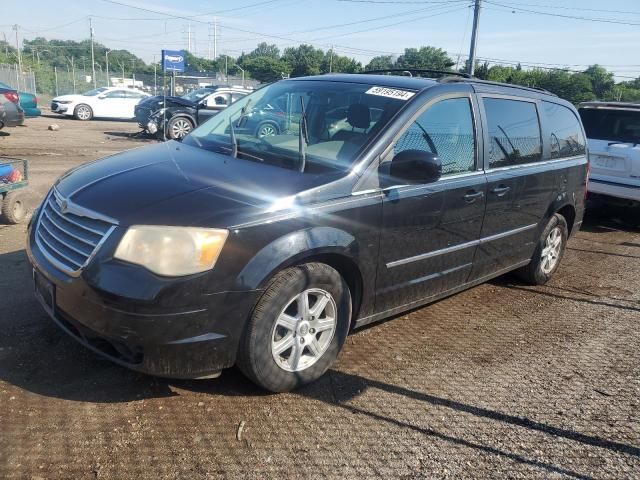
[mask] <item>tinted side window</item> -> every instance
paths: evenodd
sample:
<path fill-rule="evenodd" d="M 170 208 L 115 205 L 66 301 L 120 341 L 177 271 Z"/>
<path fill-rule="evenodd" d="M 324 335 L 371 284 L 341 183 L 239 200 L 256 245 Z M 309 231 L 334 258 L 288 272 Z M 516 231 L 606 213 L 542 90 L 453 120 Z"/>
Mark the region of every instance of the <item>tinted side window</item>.
<path fill-rule="evenodd" d="M 442 162 L 444 175 L 467 172 L 475 170 L 475 143 L 474 126 L 470 101 L 468 98 L 455 98 L 440 101 L 429 108 L 405 131 L 394 147 L 394 154 L 407 150 L 422 150 L 433 153 L 439 156 Z"/>
<path fill-rule="evenodd" d="M 488 130 L 490 142 L 489 163 L 491 168 L 496 168 L 539 161 L 542 157 L 542 151 L 540 127 L 535 103 L 514 100 L 491 98 L 484 98 L 483 101 L 487 118 Z"/>
<path fill-rule="evenodd" d="M 247 95 L 244 93 L 232 93 L 232 103 L 242 98 Z"/>
<path fill-rule="evenodd" d="M 571 110 L 564 106 L 545 101 L 541 103 L 544 112 L 546 124 L 550 133 L 550 159 L 581 155 L 586 152 L 585 141 L 580 124 L 576 116 Z"/>
<path fill-rule="evenodd" d="M 124 91 L 116 90 L 115 91 L 111 91 L 105 94 L 104 97 L 107 98 L 125 98 L 125 93 Z"/>

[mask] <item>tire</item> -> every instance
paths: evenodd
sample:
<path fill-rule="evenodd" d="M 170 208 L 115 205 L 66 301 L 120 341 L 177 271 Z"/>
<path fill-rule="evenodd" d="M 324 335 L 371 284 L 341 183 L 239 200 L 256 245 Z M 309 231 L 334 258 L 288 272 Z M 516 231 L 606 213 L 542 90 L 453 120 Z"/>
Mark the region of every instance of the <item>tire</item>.
<path fill-rule="evenodd" d="M 171 139 L 176 140 L 180 140 L 190 133 L 193 130 L 194 126 L 192 121 L 185 117 L 175 117 L 170 119 L 167 125 L 166 130 L 166 136 Z"/>
<path fill-rule="evenodd" d="M 327 265 L 319 263 L 309 263 L 283 270 L 272 279 L 255 308 L 241 340 L 238 355 L 238 367 L 247 377 L 260 386 L 273 392 L 289 391 L 316 380 L 323 375 L 336 359 L 348 334 L 351 315 L 351 298 L 348 286 L 339 273 Z M 300 316 L 299 299 L 308 298 L 308 315 Z M 314 312 L 314 307 L 323 308 Z"/>
<path fill-rule="evenodd" d="M 74 110 L 74 114 L 73 115 L 75 119 L 83 121 L 87 121 L 93 119 L 93 112 L 90 106 L 85 104 L 81 104 L 76 106 Z"/>
<path fill-rule="evenodd" d="M 0 221 L 9 224 L 18 224 L 24 221 L 27 216 L 28 210 L 22 195 L 18 191 L 6 193 L 2 202 L 0 213 Z"/>
<path fill-rule="evenodd" d="M 258 138 L 262 138 L 267 137 L 274 136 L 279 134 L 279 129 L 277 125 L 271 122 L 262 122 L 256 130 L 255 136 Z"/>
<path fill-rule="evenodd" d="M 530 263 L 515 272 L 520 278 L 528 283 L 535 285 L 542 285 L 548 282 L 553 275 L 557 270 L 564 254 L 568 237 L 568 228 L 565 218 L 559 214 L 554 214 L 543 231 Z"/>

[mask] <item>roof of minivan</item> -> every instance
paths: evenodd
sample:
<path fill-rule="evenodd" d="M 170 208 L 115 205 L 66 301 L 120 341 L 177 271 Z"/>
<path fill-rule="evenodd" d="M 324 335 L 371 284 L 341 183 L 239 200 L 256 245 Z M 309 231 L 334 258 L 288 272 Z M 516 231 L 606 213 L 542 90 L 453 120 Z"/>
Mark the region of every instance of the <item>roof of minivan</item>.
<path fill-rule="evenodd" d="M 378 86 L 400 88 L 414 90 L 419 90 L 437 85 L 437 81 L 433 79 L 395 75 L 358 74 L 326 74 L 317 76 L 301 77 L 295 78 L 290 80 L 297 81 L 305 81 L 314 80 L 355 83 L 368 84 Z"/>
<path fill-rule="evenodd" d="M 369 74 L 364 73 L 360 74 L 329 74 L 314 76 L 293 78 L 292 81 L 303 81 L 314 80 L 357 83 L 394 88 L 408 89 L 418 91 L 423 89 L 445 84 L 462 83 L 472 85 L 475 91 L 481 93 L 499 93 L 534 98 L 545 98 L 554 97 L 555 102 L 566 103 L 554 94 L 546 90 L 505 83 L 487 81 L 474 78 L 469 78 L 454 76 L 448 76 L 437 79 L 399 75 Z"/>

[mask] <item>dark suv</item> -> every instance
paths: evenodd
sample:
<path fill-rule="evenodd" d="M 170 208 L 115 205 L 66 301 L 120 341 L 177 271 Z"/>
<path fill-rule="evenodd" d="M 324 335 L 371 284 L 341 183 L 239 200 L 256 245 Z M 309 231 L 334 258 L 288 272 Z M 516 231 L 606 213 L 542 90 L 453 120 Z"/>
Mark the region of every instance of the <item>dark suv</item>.
<path fill-rule="evenodd" d="M 14 127 L 23 125 L 25 117 L 24 111 L 19 103 L 19 95 L 17 91 L 7 86 L 7 87 L 0 85 L 0 129 L 7 127 Z"/>
<path fill-rule="evenodd" d="M 542 285 L 557 271 L 569 235 L 579 229 L 583 216 L 587 166 L 584 131 L 573 105 L 544 91 L 461 78 L 428 79 L 381 75 L 330 75 L 280 81 L 248 95 L 193 131 L 181 143 L 173 141 L 123 153 L 79 167 L 56 181 L 29 227 L 28 248 L 38 298 L 56 323 L 86 346 L 124 366 L 155 375 L 188 378 L 211 378 L 235 364 L 251 379 L 268 390 L 285 391 L 319 378 L 334 362 L 350 330 L 435 301 L 515 269 L 525 281 Z M 258 108 L 279 98 L 285 117 L 278 134 L 260 137 L 241 130 L 245 120 Z"/>
<path fill-rule="evenodd" d="M 212 86 L 201 88 L 190 92 L 180 97 L 172 97 L 154 96 L 139 103 L 135 109 L 135 116 L 140 126 L 151 134 L 156 135 L 163 140 L 170 139 L 179 140 L 189 133 L 198 125 L 206 121 L 229 105 L 252 92 L 244 87 L 225 86 Z"/>

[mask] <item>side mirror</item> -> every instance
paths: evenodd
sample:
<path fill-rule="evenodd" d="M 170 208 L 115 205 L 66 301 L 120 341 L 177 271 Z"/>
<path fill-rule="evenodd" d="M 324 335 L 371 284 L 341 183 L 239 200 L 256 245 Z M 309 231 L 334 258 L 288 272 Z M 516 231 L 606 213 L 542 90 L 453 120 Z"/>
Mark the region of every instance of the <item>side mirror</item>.
<path fill-rule="evenodd" d="M 409 184 L 424 184 L 436 182 L 442 177 L 442 164 L 441 160 L 436 154 L 420 150 L 405 150 L 395 155 L 389 165 L 388 170 L 389 180 L 395 184 L 399 182 Z"/>
<path fill-rule="evenodd" d="M 100 99 L 105 99 L 106 97 L 106 95 L 102 94 L 100 95 L 98 95 L 97 98 Z"/>

